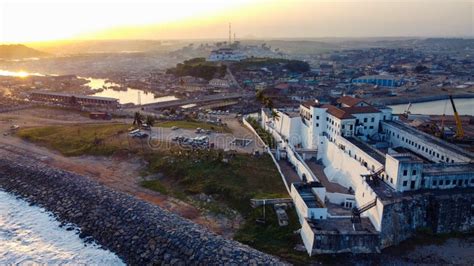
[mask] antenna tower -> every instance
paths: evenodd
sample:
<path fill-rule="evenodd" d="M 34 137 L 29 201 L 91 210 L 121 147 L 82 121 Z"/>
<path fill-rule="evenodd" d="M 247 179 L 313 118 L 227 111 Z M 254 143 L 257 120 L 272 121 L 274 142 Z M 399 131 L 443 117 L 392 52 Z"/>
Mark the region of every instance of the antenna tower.
<path fill-rule="evenodd" d="M 229 43 L 227 44 L 231 45 L 231 24 L 229 21 Z"/>

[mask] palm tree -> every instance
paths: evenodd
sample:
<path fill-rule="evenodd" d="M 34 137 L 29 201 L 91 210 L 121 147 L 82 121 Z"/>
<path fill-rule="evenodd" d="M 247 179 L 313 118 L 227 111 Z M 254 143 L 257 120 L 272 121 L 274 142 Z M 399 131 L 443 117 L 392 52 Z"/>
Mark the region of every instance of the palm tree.
<path fill-rule="evenodd" d="M 267 97 L 265 97 L 264 102 L 265 106 L 270 109 L 273 109 L 274 105 L 273 107 L 273 103 L 271 99 Z"/>
<path fill-rule="evenodd" d="M 263 103 L 265 97 L 263 93 L 263 90 L 258 90 L 256 93 L 256 99 L 261 102 Z"/>
<path fill-rule="evenodd" d="M 272 109 L 271 112 L 271 117 L 274 119 L 279 120 L 280 116 L 276 111 Z"/>
<path fill-rule="evenodd" d="M 134 117 L 133 125 L 141 126 L 143 122 L 143 116 L 139 113 L 141 112 L 135 112 Z"/>
<path fill-rule="evenodd" d="M 147 125 L 151 127 L 151 125 L 152 127 L 155 121 L 155 118 L 153 116 L 149 115 L 146 116 L 146 120 L 145 120 Z"/>

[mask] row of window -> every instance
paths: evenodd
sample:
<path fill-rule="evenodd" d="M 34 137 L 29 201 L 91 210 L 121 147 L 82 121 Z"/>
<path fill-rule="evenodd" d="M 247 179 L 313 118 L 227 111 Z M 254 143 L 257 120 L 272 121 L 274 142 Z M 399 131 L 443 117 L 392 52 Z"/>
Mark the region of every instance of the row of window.
<path fill-rule="evenodd" d="M 408 172 L 409 171 L 405 169 L 404 171 L 403 169 L 403 176 L 407 176 Z M 415 175 L 416 175 L 417 171 L 416 170 L 412 170 L 412 176 Z"/>
<path fill-rule="evenodd" d="M 468 186 L 469 183 L 472 185 L 470 186 L 474 185 L 474 178 L 469 179 L 471 180 L 465 179 L 457 179 L 453 180 L 449 179 L 445 180 L 441 179 L 442 180 L 433 179 L 432 182 L 432 186 L 447 186 L 451 185 L 456 186 Z"/>
<path fill-rule="evenodd" d="M 401 141 L 429 155 L 437 158 L 448 163 L 450 162 L 454 164 L 454 160 L 437 152 L 414 141 L 403 136 L 402 135 L 401 140 Z M 386 133 L 390 136 L 395 137 L 395 132 L 386 129 Z M 395 138 L 400 139 L 400 135 L 398 133 Z"/>
<path fill-rule="evenodd" d="M 363 120 L 364 123 L 367 123 L 368 122 L 368 118 L 366 116 Z M 371 117 L 370 121 L 373 122 L 375 122 L 375 118 L 373 117 Z M 356 124 L 359 124 L 360 120 L 359 122 L 359 119 L 356 119 Z"/>

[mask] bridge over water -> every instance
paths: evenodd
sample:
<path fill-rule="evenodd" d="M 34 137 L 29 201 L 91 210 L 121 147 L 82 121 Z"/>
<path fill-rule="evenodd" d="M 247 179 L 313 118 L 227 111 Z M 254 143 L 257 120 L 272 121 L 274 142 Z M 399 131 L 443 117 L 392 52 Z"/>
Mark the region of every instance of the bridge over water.
<path fill-rule="evenodd" d="M 229 100 L 233 99 L 246 98 L 255 97 L 255 95 L 251 93 L 231 93 L 227 94 L 223 94 L 211 95 L 189 99 L 181 99 L 164 102 L 160 102 L 140 105 L 143 107 L 158 109 L 177 107 L 184 105 L 193 104 L 199 104 L 217 101 Z M 135 106 L 128 108 L 137 108 Z"/>

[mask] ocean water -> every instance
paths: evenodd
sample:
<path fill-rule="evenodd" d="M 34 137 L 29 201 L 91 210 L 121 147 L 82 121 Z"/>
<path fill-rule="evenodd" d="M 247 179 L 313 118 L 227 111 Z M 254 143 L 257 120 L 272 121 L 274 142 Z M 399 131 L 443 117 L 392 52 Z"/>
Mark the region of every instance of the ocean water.
<path fill-rule="evenodd" d="M 0 265 L 35 265 L 39 264 L 58 265 L 125 265 L 123 261 L 113 253 L 95 244 L 86 244 L 77 234 L 78 229 L 70 230 L 65 229 L 70 226 L 59 227 L 60 223 L 46 210 L 36 206 L 30 206 L 27 202 L 1 190 L 0 191 Z"/>

